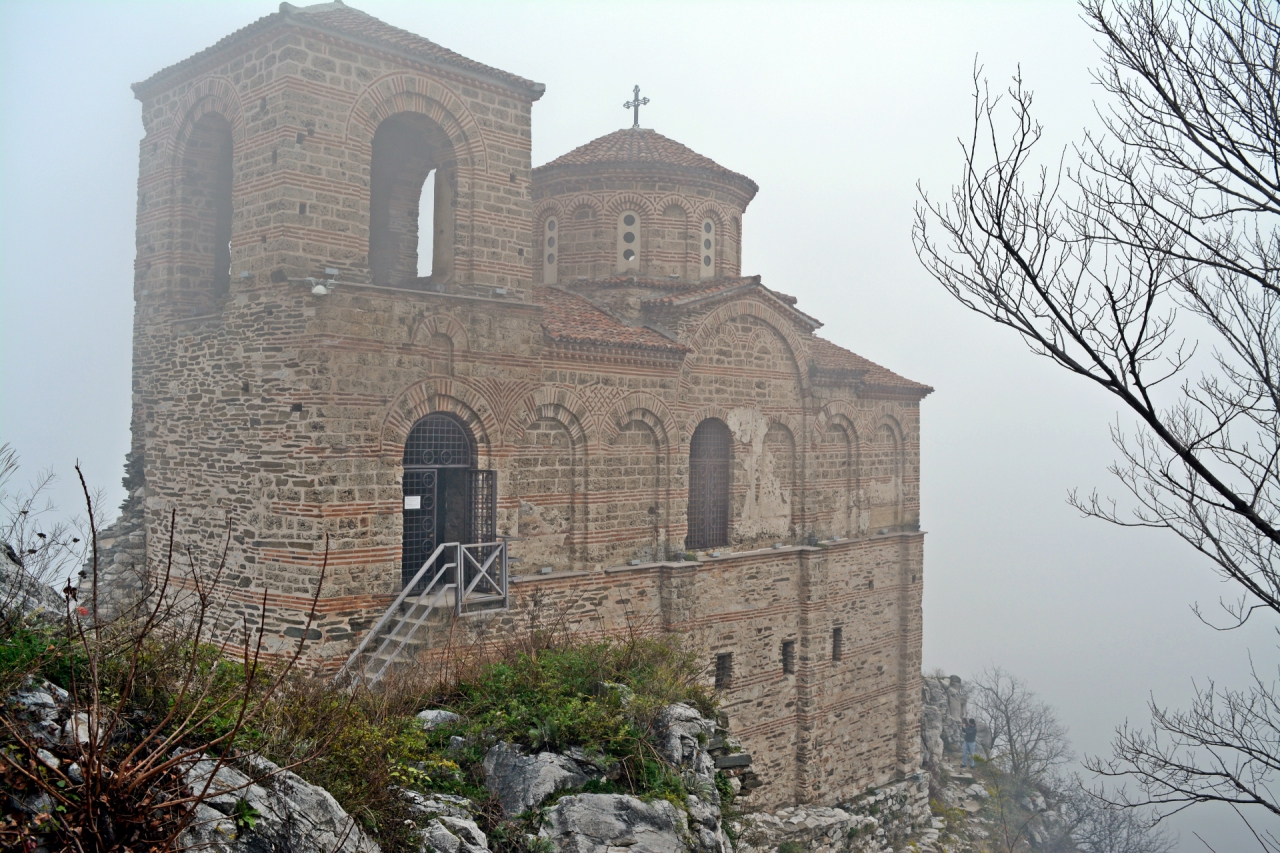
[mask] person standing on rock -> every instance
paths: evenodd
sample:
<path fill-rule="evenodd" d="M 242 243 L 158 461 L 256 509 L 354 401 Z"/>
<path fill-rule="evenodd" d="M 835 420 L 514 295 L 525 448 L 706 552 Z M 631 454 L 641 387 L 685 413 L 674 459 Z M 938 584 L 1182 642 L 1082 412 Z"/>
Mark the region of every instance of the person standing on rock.
<path fill-rule="evenodd" d="M 963 748 L 962 767 L 966 767 L 970 768 L 974 767 L 974 754 L 976 749 L 977 727 L 975 718 L 969 718 L 966 722 L 963 730 L 964 740 Z"/>

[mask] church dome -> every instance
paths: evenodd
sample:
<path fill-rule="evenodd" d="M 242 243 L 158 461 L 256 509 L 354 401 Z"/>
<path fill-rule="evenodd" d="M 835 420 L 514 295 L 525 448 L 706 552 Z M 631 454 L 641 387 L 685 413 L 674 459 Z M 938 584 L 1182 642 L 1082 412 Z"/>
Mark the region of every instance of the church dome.
<path fill-rule="evenodd" d="M 759 189 L 754 181 L 653 130 L 636 127 L 609 133 L 532 170 L 535 240 L 541 239 L 541 277 L 535 270 L 535 280 L 547 284 L 599 279 L 619 273 L 688 280 L 730 277 L 740 275 L 741 217 Z"/>
<path fill-rule="evenodd" d="M 744 196 L 743 207 L 751 200 L 758 190 L 758 185 L 746 176 L 728 169 L 682 144 L 650 129 L 631 128 L 616 131 L 596 139 L 565 154 L 534 170 L 535 181 L 568 174 L 578 175 L 605 174 L 626 171 L 679 174 L 727 183 L 734 186 Z"/>

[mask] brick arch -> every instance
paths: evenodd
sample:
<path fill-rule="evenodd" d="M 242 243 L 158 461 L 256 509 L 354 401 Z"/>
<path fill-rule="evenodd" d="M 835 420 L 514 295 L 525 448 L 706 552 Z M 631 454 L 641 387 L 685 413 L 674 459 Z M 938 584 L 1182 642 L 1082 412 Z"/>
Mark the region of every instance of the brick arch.
<path fill-rule="evenodd" d="M 847 400 L 836 400 L 830 402 L 819 411 L 813 422 L 812 440 L 815 445 L 819 443 L 829 423 L 844 422 L 849 430 L 861 440 L 866 435 L 866 426 L 859 430 L 858 423 L 864 420 L 864 413 Z"/>
<path fill-rule="evenodd" d="M 429 341 L 431 336 L 437 334 L 445 335 L 451 339 L 455 351 L 468 351 L 470 347 L 468 334 L 464 326 L 451 316 L 444 314 L 433 314 L 420 319 L 414 326 L 409 338 L 411 344 L 423 344 Z"/>
<path fill-rule="evenodd" d="M 681 420 L 679 437 L 681 446 L 686 447 L 691 439 L 694 431 L 701 422 L 709 418 L 716 418 L 727 424 L 729 417 L 729 410 L 723 407 L 715 405 L 706 405 L 693 410 L 688 413 L 688 418 Z"/>
<path fill-rule="evenodd" d="M 625 192 L 612 196 L 603 206 L 604 213 L 614 218 L 626 210 L 634 210 L 644 217 L 653 217 L 657 215 L 649 198 L 639 193 L 633 192 Z"/>
<path fill-rule="evenodd" d="M 604 204 L 595 195 L 583 194 L 559 202 L 563 205 L 564 214 L 572 218 L 578 210 L 584 207 L 590 208 L 597 219 L 603 216 L 605 212 Z"/>
<path fill-rule="evenodd" d="M 347 117 L 345 131 L 348 141 L 358 136 L 361 146 L 370 146 L 379 125 L 392 115 L 403 112 L 417 113 L 429 118 L 443 129 L 453 145 L 460 171 L 473 172 L 485 170 L 489 160 L 481 128 L 464 103 L 447 88 L 422 76 L 395 71 L 369 83 L 355 101 Z"/>
<path fill-rule="evenodd" d="M 405 389 L 391 403 L 383 420 L 379 441 L 379 455 L 385 459 L 400 459 L 405 441 L 412 426 L 424 416 L 437 412 L 449 412 L 459 417 L 471 430 L 477 445 L 477 454 L 482 466 L 491 460 L 495 438 L 498 434 L 499 427 L 493 415 L 493 407 L 480 392 L 460 381 L 451 379 L 433 379 L 418 382 Z"/>
<path fill-rule="evenodd" d="M 172 109 L 181 116 L 176 131 L 169 137 L 167 157 L 171 169 L 180 170 L 186 144 L 196 123 L 208 113 L 218 113 L 231 124 L 233 145 L 243 145 L 245 129 L 243 106 L 238 92 L 230 81 L 222 77 L 211 77 L 203 80 L 185 92 Z"/>
<path fill-rule="evenodd" d="M 880 427 L 887 426 L 893 432 L 895 440 L 901 445 L 905 440 L 906 434 L 900 420 L 895 414 L 882 410 L 873 418 L 871 433 L 873 435 L 879 432 Z"/>
<path fill-rule="evenodd" d="M 595 444 L 596 431 L 592 426 L 588 408 L 579 397 L 567 389 L 559 387 L 542 387 L 530 394 L 515 407 L 515 415 L 509 420 L 512 435 L 510 443 L 514 443 L 516 436 L 537 420 L 545 417 L 556 420 L 564 425 L 576 447 L 585 452 L 588 447 Z"/>
<path fill-rule="evenodd" d="M 808 391 L 810 383 L 808 373 L 799 366 L 809 360 L 808 347 L 787 319 L 771 308 L 758 301 L 743 299 L 724 304 L 705 317 L 690 339 L 689 344 L 695 352 L 703 349 L 714 337 L 722 325 L 738 316 L 747 315 L 754 317 L 773 329 L 786 343 L 796 371 L 798 382 L 802 391 Z M 690 362 L 686 360 L 682 383 L 687 382 Z"/>
<path fill-rule="evenodd" d="M 769 426 L 778 425 L 789 431 L 796 453 L 801 452 L 802 446 L 801 438 L 804 433 L 803 428 L 798 420 L 788 413 L 763 411 L 762 412 Z"/>
<path fill-rule="evenodd" d="M 689 203 L 687 197 L 680 195 L 670 194 L 655 199 L 653 203 L 653 208 L 657 216 L 662 216 L 667 208 L 671 206 L 675 206 L 680 207 L 686 217 L 691 216 L 693 208 Z"/>
<path fill-rule="evenodd" d="M 601 440 L 602 444 L 613 441 L 617 436 L 621 428 L 630 422 L 637 420 L 643 421 L 653 429 L 663 448 L 668 451 L 678 441 L 679 433 L 676 422 L 665 402 L 653 395 L 645 392 L 634 392 L 617 401 L 611 408 L 608 416 L 603 419 Z"/>
<path fill-rule="evenodd" d="M 553 198 L 544 200 L 535 205 L 533 212 L 533 218 L 535 226 L 540 230 L 547 217 L 554 216 L 562 220 L 565 217 L 564 208 L 559 200 Z"/>
<path fill-rule="evenodd" d="M 728 220 L 728 215 L 724 207 L 719 203 L 715 201 L 706 201 L 696 206 L 690 213 L 696 219 L 711 218 L 716 221 L 718 226 L 724 228 Z"/>

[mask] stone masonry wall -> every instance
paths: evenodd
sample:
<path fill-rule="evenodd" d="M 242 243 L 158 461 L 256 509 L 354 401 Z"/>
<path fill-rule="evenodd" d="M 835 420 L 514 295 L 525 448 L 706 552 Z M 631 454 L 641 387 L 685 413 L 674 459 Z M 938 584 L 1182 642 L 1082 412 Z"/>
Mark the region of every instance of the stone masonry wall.
<path fill-rule="evenodd" d="M 554 338 L 541 326 L 544 310 L 531 283 L 534 216 L 529 163 L 531 89 L 407 59 L 287 19 L 229 40 L 197 62 L 138 86 L 146 132 L 140 156 L 129 500 L 103 563 L 118 577 L 141 562 L 159 568 L 170 534 L 194 555 L 196 571 L 213 572 L 230 533 L 223 592 L 231 599 L 218 628 L 229 641 L 264 618 L 270 653 L 291 650 L 318 590 L 312 654 L 340 662 L 401 588 L 403 443 L 414 423 L 435 411 L 456 415 L 474 438 L 478 468 L 496 471 L 499 535 L 512 537 L 517 604 L 536 589 L 594 631 L 624 631 L 636 621 L 687 634 L 702 654 L 733 653 L 734 677 L 725 699 L 743 737 L 771 780 L 770 802 L 832 802 L 919 764 L 919 701 L 920 593 L 923 578 L 918 489 L 919 396 L 822 379 L 811 357 L 813 323 L 763 289 L 712 299 L 664 316 L 665 328 L 688 352 Z M 453 146 L 452 276 L 443 291 L 369 284 L 370 179 L 373 136 L 383 121 L 406 111 L 434 123 Z M 730 542 L 700 563 L 685 561 L 689 440 L 699 422 L 721 418 L 733 434 Z M 722 231 L 721 260 L 736 273 L 738 225 L 730 220 Z M 674 246 L 654 262 L 681 267 L 678 217 L 668 204 L 653 213 L 672 218 Z M 227 185 L 231 188 L 229 284 L 221 276 Z M 340 270 L 332 293 L 312 293 L 328 267 Z M 782 672 L 782 643 L 794 643 L 794 672 Z M 230 127 L 230 183 L 222 148 Z M 837 627 L 843 654 L 832 660 Z"/>
<path fill-rule="evenodd" d="M 732 653 L 732 680 L 722 692 L 722 706 L 764 786 L 751 794 L 750 808 L 769 810 L 796 803 L 836 803 L 917 771 L 920 765 L 921 534 L 898 533 L 858 540 L 766 549 L 691 562 L 652 563 L 595 571 L 524 575 L 512 582 L 512 610 L 436 622 L 426 644 L 437 649 L 495 639 L 533 623 L 561 628 L 584 640 L 627 632 L 675 632 L 706 661 L 705 678 L 712 684 L 717 654 Z M 783 671 L 782 642 L 795 642 L 797 653 L 794 672 Z M 832 635 L 834 627 L 842 628 L 841 656 L 833 660 Z"/>

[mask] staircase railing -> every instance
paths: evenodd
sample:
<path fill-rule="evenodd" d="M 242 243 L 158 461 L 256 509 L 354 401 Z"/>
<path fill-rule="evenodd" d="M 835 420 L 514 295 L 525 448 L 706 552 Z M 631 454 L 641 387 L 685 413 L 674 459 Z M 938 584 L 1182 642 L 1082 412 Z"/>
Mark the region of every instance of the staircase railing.
<path fill-rule="evenodd" d="M 336 680 L 361 680 L 371 686 L 379 681 L 408 645 L 428 618 L 452 591 L 455 616 L 473 612 L 506 609 L 509 603 L 507 546 L 505 539 L 494 542 L 464 545 L 456 542 L 440 544 L 413 577 L 403 585 L 403 589 L 374 626 L 364 637 L 336 675 Z M 367 650 L 381 637 L 380 642 L 364 664 L 360 663 Z M 407 600 L 411 603 L 406 612 L 400 610 Z M 420 595 L 412 596 L 414 589 L 424 590 Z M 468 604 L 488 605 L 468 609 Z M 452 562 L 444 562 L 448 555 L 454 558 Z M 391 630 L 382 633 L 389 624 Z M 430 581 L 423 582 L 430 573 Z"/>

